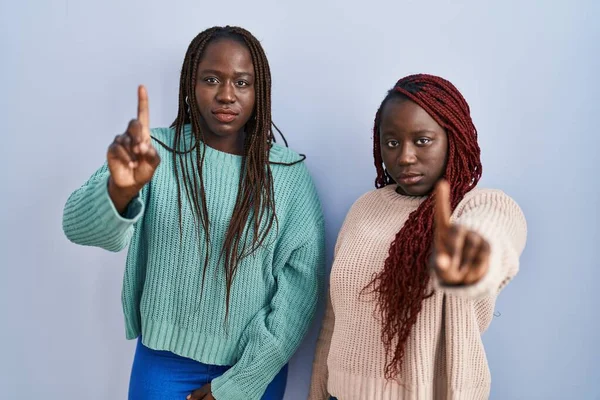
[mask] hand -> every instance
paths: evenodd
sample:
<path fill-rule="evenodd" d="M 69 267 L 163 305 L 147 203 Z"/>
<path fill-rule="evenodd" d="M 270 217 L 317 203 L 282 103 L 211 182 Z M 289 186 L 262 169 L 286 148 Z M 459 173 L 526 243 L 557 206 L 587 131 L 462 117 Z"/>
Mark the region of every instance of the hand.
<path fill-rule="evenodd" d="M 110 177 L 108 186 L 109 194 L 118 211 L 122 213 L 131 200 L 152 177 L 160 162 L 160 158 L 151 142 L 149 123 L 148 96 L 145 88 L 141 85 L 138 89 L 138 118 L 131 121 L 125 133 L 118 135 L 108 149 L 107 156 L 108 167 L 110 171 Z"/>
<path fill-rule="evenodd" d="M 194 390 L 191 394 L 187 396 L 186 400 L 215 400 L 215 399 L 212 394 L 211 389 L 211 384 L 209 383 L 196 390 Z"/>
<path fill-rule="evenodd" d="M 433 268 L 442 284 L 450 286 L 474 284 L 480 280 L 487 272 L 489 268 L 490 244 L 478 233 L 455 224 L 450 223 L 451 212 L 450 203 L 450 187 L 446 181 L 442 180 L 437 184 L 435 195 L 435 215 L 434 248 L 432 260 Z"/>

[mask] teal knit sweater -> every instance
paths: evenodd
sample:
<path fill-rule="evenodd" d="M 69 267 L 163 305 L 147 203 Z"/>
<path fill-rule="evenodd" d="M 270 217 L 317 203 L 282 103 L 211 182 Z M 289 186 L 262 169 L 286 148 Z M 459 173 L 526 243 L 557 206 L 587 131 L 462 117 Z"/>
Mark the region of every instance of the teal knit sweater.
<path fill-rule="evenodd" d="M 106 164 L 69 197 L 64 210 L 63 229 L 70 241 L 83 245 L 96 246 L 115 252 L 129 246 L 125 270 L 122 297 L 127 339 L 133 339 L 141 334 L 144 345 L 157 350 L 165 350 L 208 364 L 233 366 L 225 374 L 212 382 L 213 395 L 219 400 L 260 399 L 268 384 L 289 360 L 302 340 L 313 318 L 324 276 L 324 222 L 317 193 L 304 163 L 288 166 L 272 164 L 277 223 L 260 249 L 240 262 L 232 287 L 228 320 L 225 325 L 225 306 L 226 288 L 223 262 L 219 256 L 237 195 L 242 157 L 205 147 L 204 179 L 210 222 L 210 255 L 204 286 L 201 294 L 205 251 L 204 230 L 196 228 L 192 208 L 183 193 L 182 230 L 180 234 L 176 183 L 171 153 L 157 145 L 162 161 L 151 180 L 132 201 L 123 215 L 119 215 L 108 195 L 107 186 L 109 174 Z M 289 163 L 299 159 L 299 155 L 275 143 L 270 152 L 270 161 Z M 152 129 L 151 135 L 169 145 L 173 143 L 174 130 L 169 128 Z M 191 143 L 189 125 L 185 130 L 187 143 Z"/>

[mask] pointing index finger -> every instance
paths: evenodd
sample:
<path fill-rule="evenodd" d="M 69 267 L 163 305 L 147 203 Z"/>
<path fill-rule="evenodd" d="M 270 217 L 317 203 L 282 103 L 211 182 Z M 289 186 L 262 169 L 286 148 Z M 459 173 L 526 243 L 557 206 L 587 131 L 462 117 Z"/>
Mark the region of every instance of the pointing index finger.
<path fill-rule="evenodd" d="M 450 217 L 451 213 L 450 206 L 450 188 L 448 182 L 442 179 L 437 184 L 434 195 L 435 196 L 434 215 L 434 244 L 436 255 L 436 267 L 441 270 L 446 270 L 451 266 L 452 258 L 451 254 L 446 242 L 448 241 L 450 228 Z"/>
<path fill-rule="evenodd" d="M 138 88 L 138 114 L 137 118 L 142 126 L 142 130 L 145 140 L 149 140 L 150 133 L 149 124 L 149 117 L 148 96 L 146 88 L 142 84 Z"/>
<path fill-rule="evenodd" d="M 442 179 L 437 184 L 435 192 L 435 211 L 434 215 L 436 235 L 436 240 L 438 240 L 438 245 L 440 239 L 444 237 L 450 226 L 451 209 L 450 204 L 450 187 L 447 181 Z"/>

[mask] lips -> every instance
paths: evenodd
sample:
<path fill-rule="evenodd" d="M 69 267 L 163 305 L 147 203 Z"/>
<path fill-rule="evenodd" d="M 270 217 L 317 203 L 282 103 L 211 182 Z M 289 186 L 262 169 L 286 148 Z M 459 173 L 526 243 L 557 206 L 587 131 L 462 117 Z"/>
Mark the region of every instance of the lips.
<path fill-rule="evenodd" d="M 217 120 L 223 123 L 227 123 L 231 122 L 236 118 L 239 113 L 233 110 L 226 108 L 219 108 L 221 109 L 216 109 L 212 111 L 213 114 Z"/>
<path fill-rule="evenodd" d="M 399 174 L 396 179 L 398 184 L 409 185 L 413 185 L 418 183 L 422 180 L 424 176 L 422 174 L 412 173 L 402 173 L 404 174 Z"/>

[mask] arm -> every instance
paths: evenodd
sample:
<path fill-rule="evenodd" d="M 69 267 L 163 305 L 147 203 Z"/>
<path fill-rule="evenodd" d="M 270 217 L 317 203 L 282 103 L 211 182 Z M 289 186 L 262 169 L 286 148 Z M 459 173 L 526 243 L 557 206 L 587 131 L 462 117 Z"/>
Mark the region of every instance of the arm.
<path fill-rule="evenodd" d="M 109 173 L 107 164 L 105 164 L 80 188 L 71 194 L 66 203 L 63 214 L 63 230 L 68 239 L 76 244 L 100 247 L 107 250 L 116 252 L 121 250 L 127 246 L 133 233 L 133 225 L 143 215 L 144 204 L 137 196 L 129 203 L 122 214 L 119 213 L 109 195 L 108 189 Z"/>
<path fill-rule="evenodd" d="M 327 387 L 329 373 L 327 362 L 335 324 L 335 314 L 333 308 L 331 297 L 331 289 L 329 289 L 325 311 L 320 332 L 317 341 L 309 390 L 308 400 L 329 400 L 330 396 Z M 349 212 L 346 217 L 338 235 L 334 249 L 334 261 L 338 252 L 347 228 L 350 212 Z"/>
<path fill-rule="evenodd" d="M 487 271 L 476 283 L 452 286 L 441 284 L 438 274 L 434 274 L 434 281 L 440 289 L 450 294 L 476 299 L 491 295 L 496 295 L 517 273 L 519 269 L 519 258 L 526 244 L 527 227 L 525 218 L 520 208 L 515 201 L 501 191 L 495 190 L 485 190 L 477 193 L 456 208 L 452 224 L 456 225 L 467 232 L 471 231 L 479 235 L 487 243 L 489 250 L 487 258 Z"/>
<path fill-rule="evenodd" d="M 112 251 L 119 251 L 127 246 L 133 233 L 133 226 L 143 213 L 144 205 L 139 199 L 139 193 L 150 180 L 160 162 L 160 158 L 151 143 L 149 123 L 148 95 L 145 88 L 141 85 L 138 89 L 138 118 L 131 121 L 125 133 L 117 136 L 107 150 L 107 162 L 79 189 L 70 196 L 65 206 L 63 217 L 63 229 L 68 239 L 78 244 L 96 246 Z"/>
<path fill-rule="evenodd" d="M 335 318 L 332 306 L 330 294 L 327 297 L 327 303 L 320 333 L 317 342 L 309 392 L 308 400 L 328 400 L 329 396 L 327 388 L 328 376 L 328 372 L 327 361 L 335 322 Z"/>

